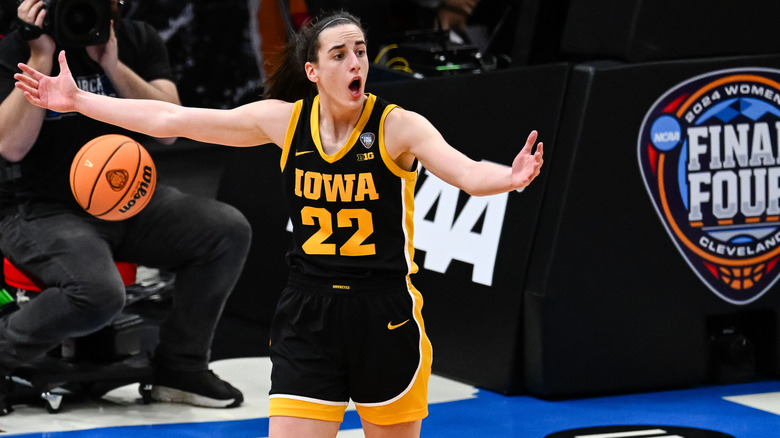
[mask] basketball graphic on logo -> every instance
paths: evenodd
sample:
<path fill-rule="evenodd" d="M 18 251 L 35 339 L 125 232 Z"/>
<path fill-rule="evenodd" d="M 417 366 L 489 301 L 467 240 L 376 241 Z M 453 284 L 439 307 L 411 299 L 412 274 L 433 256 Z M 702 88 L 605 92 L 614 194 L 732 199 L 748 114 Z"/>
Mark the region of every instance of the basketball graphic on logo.
<path fill-rule="evenodd" d="M 151 157 L 144 147 L 129 137 L 116 134 L 110 134 L 95 138 L 81 148 L 72 162 L 70 173 L 70 186 L 76 201 L 85 211 L 98 218 L 111 221 L 123 220 L 134 216 L 144 208 L 152 197 L 156 184 L 156 170 Z"/>

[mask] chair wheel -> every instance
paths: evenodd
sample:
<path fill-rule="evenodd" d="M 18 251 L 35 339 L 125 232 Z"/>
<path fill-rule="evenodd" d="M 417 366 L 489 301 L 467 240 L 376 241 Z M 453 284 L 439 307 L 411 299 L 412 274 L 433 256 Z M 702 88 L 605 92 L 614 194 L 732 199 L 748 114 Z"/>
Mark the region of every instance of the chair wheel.
<path fill-rule="evenodd" d="M 46 408 L 49 413 L 52 414 L 58 413 L 60 409 L 63 396 L 57 394 L 53 394 L 49 392 L 45 392 L 40 395 L 40 397 L 46 404 Z"/>

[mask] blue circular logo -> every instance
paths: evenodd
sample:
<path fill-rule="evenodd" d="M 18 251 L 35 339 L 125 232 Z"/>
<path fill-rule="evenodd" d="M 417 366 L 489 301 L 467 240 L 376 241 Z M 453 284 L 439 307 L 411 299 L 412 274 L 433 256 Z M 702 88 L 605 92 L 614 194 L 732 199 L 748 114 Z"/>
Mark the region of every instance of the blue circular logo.
<path fill-rule="evenodd" d="M 668 115 L 663 115 L 657 119 L 652 125 L 650 130 L 651 140 L 654 146 L 658 149 L 664 151 L 670 151 L 680 143 L 681 135 L 681 128 L 677 119 Z"/>

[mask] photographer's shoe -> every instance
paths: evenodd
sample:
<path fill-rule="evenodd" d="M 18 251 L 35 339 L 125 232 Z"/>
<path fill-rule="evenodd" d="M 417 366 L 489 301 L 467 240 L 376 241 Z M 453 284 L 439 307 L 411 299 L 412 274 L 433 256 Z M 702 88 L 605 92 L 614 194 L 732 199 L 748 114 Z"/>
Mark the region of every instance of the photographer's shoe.
<path fill-rule="evenodd" d="M 153 387 L 151 395 L 153 400 L 168 402 L 189 404 L 202 407 L 223 408 L 238 407 L 243 401 L 243 395 L 239 390 L 227 382 L 221 379 L 210 370 L 194 371 L 176 371 L 157 368 Z"/>

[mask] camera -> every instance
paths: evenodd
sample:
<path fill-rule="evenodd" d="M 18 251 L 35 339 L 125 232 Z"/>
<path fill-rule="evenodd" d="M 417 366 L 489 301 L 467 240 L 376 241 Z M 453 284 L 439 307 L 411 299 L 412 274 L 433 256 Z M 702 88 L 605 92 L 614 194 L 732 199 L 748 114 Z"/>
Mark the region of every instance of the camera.
<path fill-rule="evenodd" d="M 108 41 L 110 34 L 110 22 L 112 17 L 111 0 L 43 0 L 44 7 L 47 11 L 43 26 L 43 33 L 50 35 L 59 44 L 65 46 L 79 47 L 102 44 Z M 4 20 L 10 20 L 16 17 L 16 9 L 23 0 L 4 0 L 2 3 Z"/>

